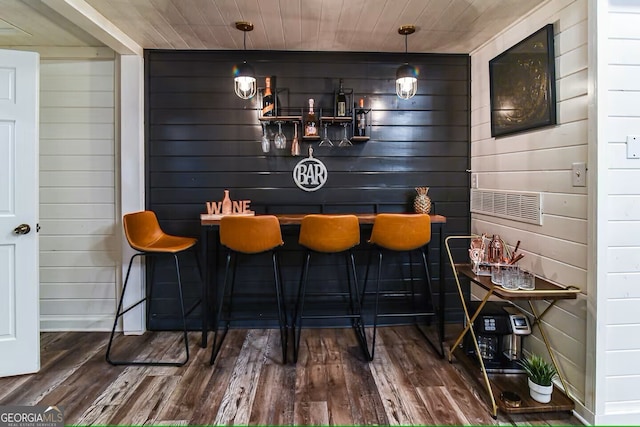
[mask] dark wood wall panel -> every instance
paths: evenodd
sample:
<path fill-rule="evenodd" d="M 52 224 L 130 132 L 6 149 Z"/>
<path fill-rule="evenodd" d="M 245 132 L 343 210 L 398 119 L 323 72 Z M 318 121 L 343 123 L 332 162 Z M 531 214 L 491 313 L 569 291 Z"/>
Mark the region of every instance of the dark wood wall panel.
<path fill-rule="evenodd" d="M 200 237 L 199 214 L 205 211 L 205 201 L 222 200 L 223 189 L 229 189 L 232 200 L 250 199 L 256 212 L 405 212 L 411 210 L 416 186 L 428 186 L 436 212 L 448 217 L 446 234 L 468 234 L 470 225 L 469 201 L 470 115 L 470 59 L 465 55 L 298 52 L 146 51 L 146 87 L 147 207 L 157 213 L 163 228 L 172 233 Z M 262 131 L 257 112 L 258 99 L 241 100 L 233 92 L 231 70 L 234 64 L 245 59 L 254 66 L 262 87 L 266 76 L 275 76 L 281 106 L 286 113 L 299 115 L 306 109 L 308 97 L 315 98 L 316 112 L 322 109 L 326 115 L 332 115 L 333 93 L 340 79 L 373 109 L 369 115 L 371 141 L 344 148 L 327 148 L 303 142 L 300 150 L 306 156 L 309 145 L 328 168 L 329 177 L 324 187 L 316 192 L 308 193 L 298 189 L 292 179 L 292 169 L 300 159 L 288 154 L 294 128 L 289 124 L 282 126 L 288 140 L 288 149 L 262 153 L 259 142 Z M 178 327 L 176 298 L 170 284 L 175 275 L 168 264 L 161 263 L 156 270 L 159 286 L 151 311 L 151 330 Z M 297 245 L 297 230 L 286 230 L 282 261 L 287 298 L 292 302 L 296 292 L 302 253 Z M 264 289 L 271 289 L 269 259 L 251 260 L 251 272 L 242 282 L 246 290 L 248 307 Z M 406 60 L 420 69 L 418 94 L 410 100 L 399 100 L 395 94 L 395 70 Z M 338 259 L 319 260 L 313 276 L 326 287 L 338 289 L 343 270 Z M 402 286 L 407 276 L 408 260 L 393 260 L 387 282 L 389 286 Z M 445 284 L 448 320 L 456 318 L 459 313 L 453 280 L 449 274 Z M 187 295 L 193 300 L 198 294 L 194 261 L 186 260 Z M 356 252 L 359 273 L 363 278 L 368 251 L 367 244 L 362 243 Z M 438 234 L 430 246 L 433 274 L 438 280 Z M 341 126 L 329 126 L 330 137 L 337 142 L 343 134 Z M 366 227 L 361 238 L 363 242 L 368 238 Z M 271 139 L 277 129 L 270 126 Z"/>

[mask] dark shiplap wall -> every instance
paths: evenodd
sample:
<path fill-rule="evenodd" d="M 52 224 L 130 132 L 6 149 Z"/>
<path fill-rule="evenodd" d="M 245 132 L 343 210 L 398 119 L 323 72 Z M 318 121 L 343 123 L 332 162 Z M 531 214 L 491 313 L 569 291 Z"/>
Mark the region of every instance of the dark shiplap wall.
<path fill-rule="evenodd" d="M 448 217 L 447 234 L 469 234 L 469 166 L 470 98 L 470 60 L 466 55 L 449 55 L 301 52 L 147 51 L 146 55 L 147 125 L 147 208 L 155 210 L 165 231 L 177 234 L 200 236 L 199 214 L 205 211 L 205 201 L 222 200 L 223 189 L 229 189 L 232 200 L 249 199 L 257 212 L 350 212 L 357 211 L 403 212 L 411 210 L 416 186 L 427 186 L 437 212 Z M 328 148 L 302 142 L 301 151 L 305 156 L 310 145 L 314 147 L 314 155 L 324 162 L 330 174 L 323 189 L 309 193 L 298 189 L 292 179 L 293 166 L 301 159 L 289 156 L 293 127 L 284 125 L 288 148 L 263 154 L 260 147 L 261 128 L 257 115 L 258 100 L 241 100 L 233 94 L 232 65 L 245 59 L 253 65 L 262 86 L 266 75 L 277 76 L 277 88 L 288 90 L 280 93 L 281 104 L 289 111 L 301 111 L 312 96 L 317 108 L 332 109 L 334 91 L 340 79 L 370 106 L 371 141 L 344 148 Z M 294 230 L 286 230 L 283 271 L 288 297 L 291 301 L 296 292 L 301 258 Z M 399 100 L 395 94 L 395 70 L 407 58 L 421 70 L 418 94 L 410 100 Z M 152 310 L 151 328 L 175 325 L 172 315 L 176 307 L 172 289 L 161 283 Z M 271 288 L 269 260 L 252 261 L 251 275 L 241 277 L 250 296 Z M 343 260 L 324 259 L 313 277 L 325 287 L 332 288 L 343 277 L 336 275 L 335 263 Z M 448 307 L 453 311 L 457 306 L 450 274 L 446 284 Z M 395 262 L 389 277 L 398 279 L 406 277 L 407 264 Z M 194 269 L 187 268 L 188 293 L 192 298 L 197 294 Z M 434 264 L 433 277 L 438 275 L 438 235 L 429 253 Z M 366 244 L 362 244 L 357 255 L 362 277 L 366 261 Z M 175 273 L 161 268 L 157 276 L 161 282 L 173 279 Z M 341 127 L 330 127 L 330 136 L 336 143 L 342 134 Z M 364 229 L 362 241 L 369 237 Z"/>

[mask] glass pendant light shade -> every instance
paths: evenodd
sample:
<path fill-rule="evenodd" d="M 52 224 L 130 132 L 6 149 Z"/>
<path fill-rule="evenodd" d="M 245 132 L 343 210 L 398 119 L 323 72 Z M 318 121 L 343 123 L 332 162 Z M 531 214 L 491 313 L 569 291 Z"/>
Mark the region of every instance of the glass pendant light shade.
<path fill-rule="evenodd" d="M 399 98 L 404 99 L 410 99 L 417 93 L 418 70 L 417 68 L 406 63 L 398 67 L 396 74 L 396 93 Z M 398 29 L 398 33 L 405 36 L 405 55 L 407 52 L 408 43 L 407 39 L 408 35 L 415 33 L 416 27 L 412 25 L 403 25 Z"/>
<path fill-rule="evenodd" d="M 242 99 L 249 99 L 256 95 L 257 87 L 254 68 L 245 61 L 241 64 L 237 64 L 233 67 L 234 85 L 235 94 Z"/>
<path fill-rule="evenodd" d="M 255 72 L 252 66 L 248 64 L 245 59 L 243 63 L 234 65 L 233 69 L 234 87 L 235 94 L 242 99 L 249 99 L 256 95 L 257 87 Z M 244 49 L 246 52 L 246 33 L 253 30 L 253 24 L 245 21 L 237 21 L 234 26 L 239 30 L 243 32 L 243 43 Z"/>
<path fill-rule="evenodd" d="M 404 64 L 399 67 L 396 73 L 396 93 L 399 98 L 404 99 L 410 99 L 416 94 L 417 90 L 418 72 L 416 68 L 408 64 Z"/>

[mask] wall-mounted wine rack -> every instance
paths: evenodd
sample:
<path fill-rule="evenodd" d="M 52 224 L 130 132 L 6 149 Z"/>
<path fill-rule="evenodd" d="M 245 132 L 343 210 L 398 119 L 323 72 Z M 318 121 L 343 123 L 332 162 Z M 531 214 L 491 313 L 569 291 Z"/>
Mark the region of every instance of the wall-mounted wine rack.
<path fill-rule="evenodd" d="M 354 90 L 348 88 L 343 91 L 347 97 L 348 105 L 353 106 L 346 116 L 335 116 L 335 109 L 337 91 L 333 93 L 334 106 L 331 110 L 332 115 L 325 115 L 326 110 L 321 107 L 317 109 L 318 113 L 318 123 L 321 130 L 325 124 L 332 125 L 342 125 L 347 124 L 353 128 L 349 139 L 353 142 L 365 142 L 370 139 L 371 127 L 370 119 L 366 123 L 367 135 L 363 136 L 355 135 L 356 123 L 357 118 L 355 113 L 358 109 L 354 101 Z M 276 88 L 272 91 L 275 93 L 274 100 L 274 110 L 277 115 L 269 116 L 262 116 L 262 112 L 261 108 L 257 108 L 258 120 L 269 124 L 286 123 L 302 123 L 306 112 L 305 107 L 283 107 L 279 105 L 279 99 L 282 94 L 289 101 L 289 92 L 288 88 Z M 320 141 L 322 138 L 319 131 L 319 135 L 309 136 L 302 136 L 302 140 L 309 142 Z M 265 88 L 262 87 L 258 89 L 258 105 L 262 105 L 262 98 Z M 364 109 L 364 113 L 368 115 L 371 109 Z"/>

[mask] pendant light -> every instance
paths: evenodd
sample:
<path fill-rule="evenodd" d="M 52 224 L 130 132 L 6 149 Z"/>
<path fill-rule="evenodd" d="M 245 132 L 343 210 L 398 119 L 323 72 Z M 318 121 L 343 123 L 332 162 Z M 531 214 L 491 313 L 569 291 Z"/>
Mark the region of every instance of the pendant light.
<path fill-rule="evenodd" d="M 416 94 L 417 90 L 418 70 L 406 62 L 398 68 L 396 74 L 396 92 L 398 97 L 402 99 L 410 99 Z M 405 36 L 405 55 L 408 51 L 407 47 L 408 43 L 407 38 L 409 34 L 413 34 L 416 29 L 414 25 L 403 25 L 398 29 L 398 33 Z"/>
<path fill-rule="evenodd" d="M 243 99 L 251 99 L 256 93 L 257 86 L 256 81 L 255 72 L 252 66 L 245 61 L 243 63 L 234 65 L 233 70 L 235 95 Z M 234 25 L 238 30 L 243 31 L 243 41 L 244 49 L 246 52 L 246 33 L 253 30 L 254 27 L 252 23 L 245 21 L 237 21 Z"/>

